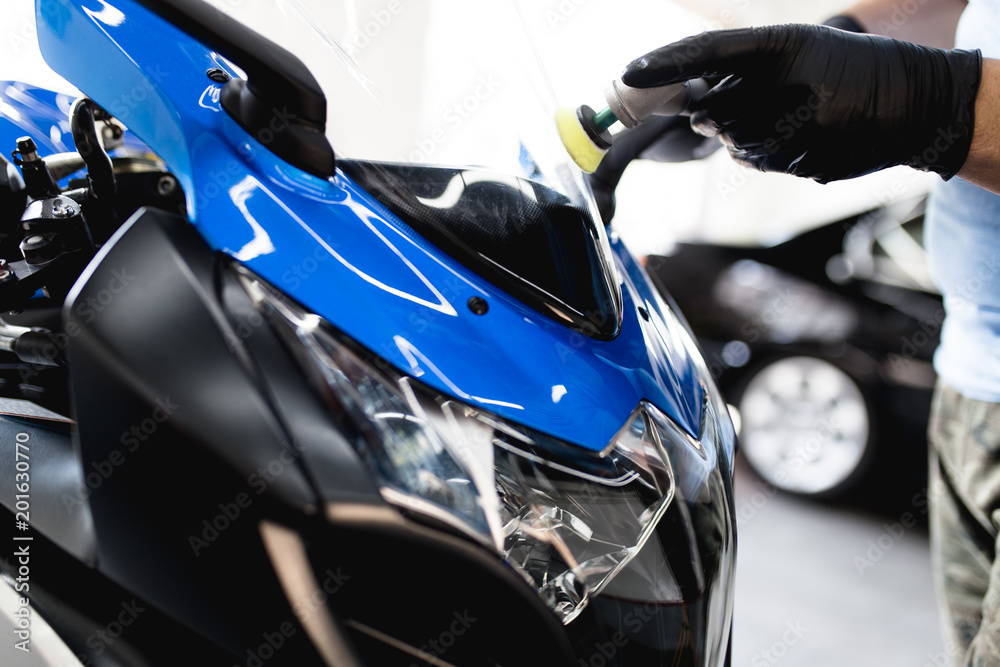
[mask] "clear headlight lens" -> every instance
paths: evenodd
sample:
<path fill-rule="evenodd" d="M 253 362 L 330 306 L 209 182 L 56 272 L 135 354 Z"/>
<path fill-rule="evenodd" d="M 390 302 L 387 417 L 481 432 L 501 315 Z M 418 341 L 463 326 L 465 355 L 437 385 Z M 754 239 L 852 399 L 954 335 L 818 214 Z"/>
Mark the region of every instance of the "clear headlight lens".
<path fill-rule="evenodd" d="M 296 338 L 299 355 L 375 478 L 386 501 L 411 515 L 451 527 L 492 548 L 537 590 L 541 598 L 566 624 L 573 620 L 593 597 L 638 553 L 675 495 L 675 481 L 671 458 L 677 458 L 686 470 L 704 468 L 706 477 L 716 458 L 653 406 L 642 402 L 603 453 L 586 451 L 445 396 L 390 368 L 380 369 L 350 342 L 339 338 L 318 316 L 306 312 L 250 273 L 239 268 L 240 280 L 259 308 L 289 338 Z"/>

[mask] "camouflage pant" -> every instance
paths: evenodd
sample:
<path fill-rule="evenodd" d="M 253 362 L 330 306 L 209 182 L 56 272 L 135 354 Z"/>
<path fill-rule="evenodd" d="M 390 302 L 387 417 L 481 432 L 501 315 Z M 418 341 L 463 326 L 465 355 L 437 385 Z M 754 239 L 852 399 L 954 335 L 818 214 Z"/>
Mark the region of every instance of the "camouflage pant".
<path fill-rule="evenodd" d="M 1000 561 L 997 557 L 998 536 L 1000 532 L 1000 404 L 970 399 L 939 383 L 934 399 L 929 430 L 931 446 L 930 485 L 930 531 L 932 554 L 950 665 L 973 667 L 1000 667 Z"/>

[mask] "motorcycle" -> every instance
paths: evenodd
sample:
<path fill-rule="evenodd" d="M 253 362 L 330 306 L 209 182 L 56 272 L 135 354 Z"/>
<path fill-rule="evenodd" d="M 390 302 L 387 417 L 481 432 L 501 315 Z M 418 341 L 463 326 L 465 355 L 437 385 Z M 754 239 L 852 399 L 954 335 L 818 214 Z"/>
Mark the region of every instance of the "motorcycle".
<path fill-rule="evenodd" d="M 443 2 L 403 11 L 398 3 L 341 25 L 333 8 L 282 0 L 287 32 L 328 47 L 322 68 L 312 68 L 264 35 L 200 0 L 37 0 L 38 40 L 47 63 L 87 96 L 79 99 L 13 82 L 2 87 L 0 143 L 14 153 L 0 162 L 0 349 L 4 353 L 0 405 L 0 511 L 12 534 L 5 545 L 0 592 L 15 660 L 36 651 L 51 664 L 118 665 L 483 665 L 729 665 L 736 538 L 731 470 L 736 440 L 728 412 L 686 324 L 603 220 L 591 187 L 563 152 L 550 119 L 554 106 L 514 5 L 484 9 Z M 435 46 L 385 66 L 377 47 L 417 43 L 418 37 Z M 501 46 L 478 61 L 457 45 Z M 392 86 L 376 75 L 384 68 L 400 75 Z"/>

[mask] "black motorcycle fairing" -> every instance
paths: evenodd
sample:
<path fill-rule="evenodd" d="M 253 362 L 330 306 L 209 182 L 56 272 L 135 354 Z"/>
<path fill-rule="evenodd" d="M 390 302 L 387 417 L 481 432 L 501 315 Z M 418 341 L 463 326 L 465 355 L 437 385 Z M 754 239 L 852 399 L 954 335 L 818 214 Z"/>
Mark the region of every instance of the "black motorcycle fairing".
<path fill-rule="evenodd" d="M 246 657 L 226 651 L 196 632 L 164 614 L 148 602 L 82 562 L 42 535 L 35 533 L 29 543 L 31 573 L 28 587 L 17 592 L 30 599 L 31 613 L 41 617 L 83 665 L 95 667 L 168 667 L 191 663 L 193 656 L 197 656 L 198 664 L 227 666 L 241 663 Z M 19 576 L 17 558 L 0 559 L 0 570 L 13 581 Z M 33 653 L 49 642 L 41 636 L 33 634 L 31 646 Z M 14 514 L 0 507 L 0 520 L 14 526 Z"/>
<path fill-rule="evenodd" d="M 300 529 L 316 579 L 338 575 L 342 585 L 328 597 L 329 606 L 346 627 L 349 636 L 368 666 L 406 667 L 448 664 L 470 667 L 570 667 L 577 664 L 566 629 L 516 571 L 481 546 L 412 521 L 393 519 L 392 512 L 336 515 L 320 534 L 306 527 Z"/>
<path fill-rule="evenodd" d="M 73 448 L 70 423 L 52 418 L 35 418 L 2 414 L 0 420 L 0 477 L 11 481 L 0 486 L 0 503 L 13 513 L 17 510 L 17 498 L 29 498 L 30 527 L 59 542 L 62 548 L 84 563 L 93 565 L 95 558 L 95 546 L 92 517 L 87 499 L 90 486 L 97 487 L 103 479 L 104 466 L 83 470 Z M 29 462 L 30 474 L 18 478 L 16 464 L 19 460 Z M 90 485 L 85 481 L 88 474 L 92 475 Z M 30 490 L 28 495 L 19 493 L 25 489 Z M 29 483 L 19 489 L 22 480 Z"/>
<path fill-rule="evenodd" d="M 75 285 L 63 311 L 71 369 L 71 384 L 84 454 L 101 454 L 118 445 L 138 449 L 146 431 L 127 428 L 100 442 L 95 436 L 106 432 L 105 423 L 120 420 L 117 407 L 93 388 L 100 387 L 112 394 L 127 393 L 147 408 L 136 416 L 136 425 L 151 417 L 156 424 L 170 422 L 199 441 L 246 479 L 292 446 L 235 342 L 240 340 L 216 296 L 217 258 L 198 234 L 182 217 L 154 209 L 139 210 Z M 316 505 L 316 499 L 305 476 L 291 466 L 268 489 L 281 501 L 305 510 Z M 97 361 L 102 372 L 90 377 L 89 366 Z M 115 420 L 101 419 L 114 414 Z"/>
<path fill-rule="evenodd" d="M 569 664 L 598 655 L 593 648 L 626 635 L 629 643 L 608 665 L 645 661 L 668 652 L 689 663 L 709 651 L 704 641 L 722 631 L 707 621 L 719 595 L 728 590 L 718 540 L 733 532 L 717 522 L 722 488 L 710 489 L 702 512 L 698 499 L 672 508 L 657 530 L 668 564 L 682 590 L 681 605 L 659 605 L 651 621 L 632 634 L 622 635 L 623 619 L 633 618 L 639 607 L 631 601 L 599 598 L 567 627 L 561 625 L 526 583 L 491 550 L 395 514 L 395 521 L 344 524 L 341 509 L 375 505 L 392 515 L 344 440 L 351 434 L 339 424 L 294 359 L 297 341 L 284 340 L 238 279 L 241 268 L 210 250 L 195 230 L 179 216 L 149 209 L 138 213 L 100 254 L 73 291 L 64 313 L 82 463 L 110 461 L 117 450 L 123 458 L 89 498 L 94 517 L 99 573 L 230 653 L 244 656 L 260 643 L 260 638 L 291 622 L 295 630 L 282 649 L 282 664 L 318 665 L 320 658 L 295 614 L 296 603 L 278 581 L 277 564 L 262 542 L 261 526 L 268 521 L 293 528 L 305 544 L 314 578 L 345 583 L 322 599 L 367 664 L 406 667 L 421 663 L 421 646 L 449 630 L 453 612 L 477 619 L 466 640 L 436 657 L 467 665 Z M 524 659 L 525 647 L 547 646 Z"/>
<path fill-rule="evenodd" d="M 522 302 L 558 322 L 599 340 L 611 340 L 619 334 L 622 320 L 620 288 L 600 230 L 588 212 L 563 195 L 539 183 L 480 169 L 465 169 L 397 163 L 372 162 L 341 159 L 338 164 L 341 170 L 393 213 L 436 246 Z"/>
<path fill-rule="evenodd" d="M 75 406 L 84 461 L 98 460 L 165 404 L 164 394 L 175 407 L 120 464 L 129 470 L 112 473 L 89 498 L 94 511 L 101 574 L 240 657 L 286 622 L 295 622 L 294 604 L 276 582 L 275 567 L 261 546 L 260 525 L 265 520 L 291 526 L 305 539 L 318 582 L 330 571 L 343 573 L 342 589 L 323 594 L 369 664 L 409 666 L 414 655 L 398 651 L 398 641 L 421 644 L 440 623 L 446 631 L 453 612 L 475 619 L 464 648 L 454 648 L 453 656 L 500 656 L 503 662 L 472 661 L 460 664 L 573 664 L 563 628 L 527 584 L 491 552 L 465 540 L 400 518 L 390 523 L 344 524 L 333 496 L 354 508 L 364 505 L 368 477 L 328 452 L 337 449 L 313 386 L 295 370 L 289 342 L 280 340 L 235 279 L 237 268 L 207 250 L 192 228 L 177 216 L 146 210 L 133 219 L 82 281 L 66 311 Z M 270 463 L 289 461 L 280 454 L 286 450 L 295 460 L 271 476 L 273 483 L 299 478 L 298 466 L 313 476 L 332 475 L 318 485 L 323 491 L 313 504 L 278 503 L 254 492 L 268 477 L 246 477 L 227 456 L 239 451 L 248 456 L 272 444 Z M 320 664 L 303 628 L 295 623 L 297 648 L 282 647 L 280 664 Z M 295 447 L 279 451 L 279 429 L 255 413 L 271 406 Z M 256 443 L 228 430 L 231 417 L 253 423 Z M 112 298 L 98 299 L 118 271 L 130 282 Z M 524 639 L 537 649 L 538 660 L 523 657 L 525 644 L 512 638 Z M 201 399 L 212 412 L 182 413 Z M 398 638 L 388 645 L 361 627 Z M 191 530 L 202 542 L 193 554 Z M 186 317 L 173 321 L 170 315 L 183 309 Z M 204 381 L 191 387 L 192 376 Z"/>
<path fill-rule="evenodd" d="M 262 514 L 315 511 L 318 501 L 288 439 L 243 353 L 217 297 L 217 257 L 183 218 L 157 210 L 141 210 L 122 228 L 77 283 L 64 310 L 78 446 L 83 466 L 109 461 L 114 467 L 88 499 L 94 518 L 98 568 L 118 584 L 237 655 L 258 644 L 263 633 L 271 632 L 296 619 L 272 572 L 257 529 Z M 293 665 L 316 662 L 315 650 L 301 631 L 288 639 L 282 653 Z"/>
<path fill-rule="evenodd" d="M 302 353 L 300 342 L 281 339 L 282 334 L 274 330 L 264 314 L 255 307 L 242 287 L 237 283 L 234 271 L 238 270 L 229 262 L 219 264 L 219 297 L 236 337 L 233 346 L 243 346 L 249 354 L 277 414 L 291 438 L 295 457 L 300 462 L 324 504 L 336 503 L 385 505 L 382 497 L 372 479 L 371 473 L 348 442 L 344 424 L 338 423 L 316 389 L 322 382 L 309 382 L 300 370 L 314 367 L 310 359 L 295 359 L 296 352 Z M 265 477 L 259 484 L 267 482 Z"/>

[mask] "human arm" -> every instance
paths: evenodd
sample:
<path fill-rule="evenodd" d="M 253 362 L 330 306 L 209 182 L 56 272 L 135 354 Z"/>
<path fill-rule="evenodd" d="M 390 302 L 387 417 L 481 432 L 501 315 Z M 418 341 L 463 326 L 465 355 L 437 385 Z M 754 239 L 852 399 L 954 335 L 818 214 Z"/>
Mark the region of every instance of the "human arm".
<path fill-rule="evenodd" d="M 898 0 L 862 0 L 840 13 L 855 20 L 861 25 L 865 32 L 887 36 L 892 38 L 926 46 L 949 49 L 954 46 L 955 33 L 960 15 L 967 5 L 967 0 L 926 0 L 922 2 L 903 3 Z"/>
<path fill-rule="evenodd" d="M 958 174 L 962 178 L 996 194 L 1000 194 L 1000 60 L 983 59 L 983 73 L 975 108 L 975 125 L 973 138 L 967 158 Z"/>

